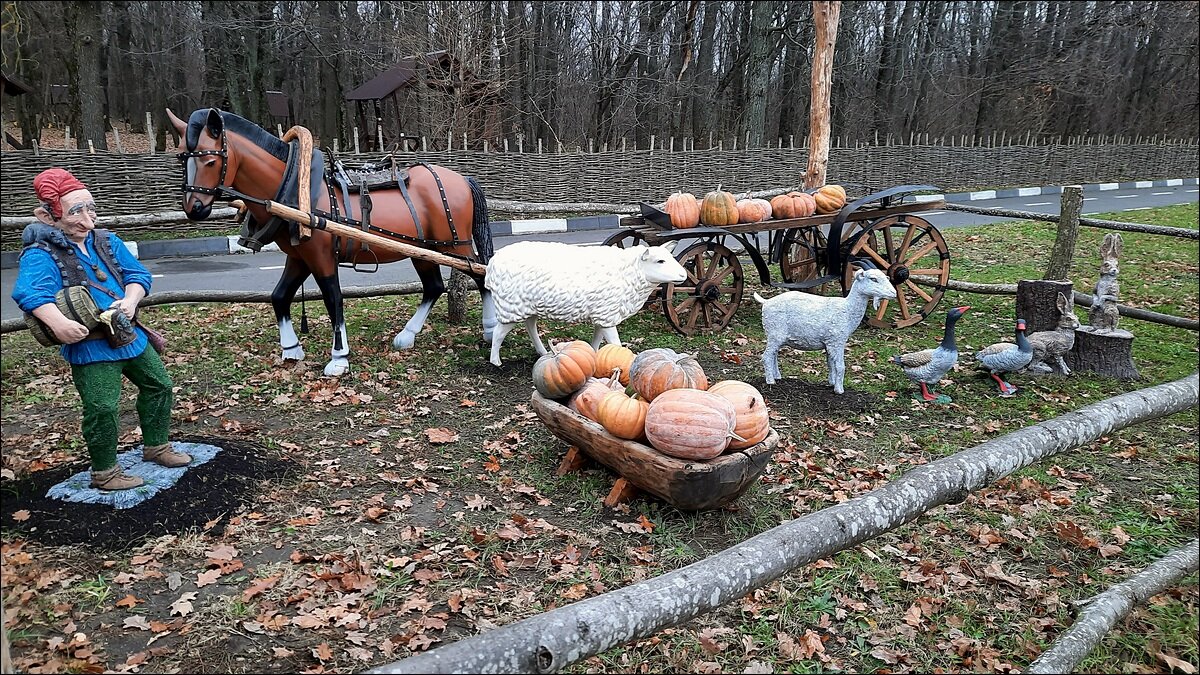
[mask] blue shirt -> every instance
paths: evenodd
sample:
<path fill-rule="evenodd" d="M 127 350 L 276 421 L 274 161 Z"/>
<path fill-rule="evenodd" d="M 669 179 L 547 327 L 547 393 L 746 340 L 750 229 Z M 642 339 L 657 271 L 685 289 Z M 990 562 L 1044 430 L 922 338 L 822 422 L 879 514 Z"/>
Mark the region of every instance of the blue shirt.
<path fill-rule="evenodd" d="M 63 276 L 49 253 L 39 248 L 27 248 L 20 257 L 19 272 L 11 297 L 23 311 L 29 312 L 45 304 L 54 303 L 57 292 L 63 288 Z M 84 365 L 92 363 L 130 359 L 141 355 L 148 345 L 147 337 L 140 327 L 135 327 L 136 339 L 128 345 L 114 349 L 102 338 L 61 346 L 61 355 L 71 365 Z M 119 298 L 126 296 L 124 290 L 96 252 L 94 233 L 89 233 L 85 242 L 86 256 L 74 243 L 75 254 L 83 263 L 85 275 L 89 280 L 110 290 Z M 123 270 L 125 283 L 136 283 L 142 286 L 148 295 L 151 288 L 151 274 L 129 251 L 121 239 L 110 232 L 109 237 L 116 260 Z M 93 287 L 89 287 L 90 294 L 102 312 L 113 304 L 114 298 Z M 106 280 L 100 281 L 90 264 L 94 264 L 105 270 Z M 63 256 L 65 264 L 71 257 Z"/>

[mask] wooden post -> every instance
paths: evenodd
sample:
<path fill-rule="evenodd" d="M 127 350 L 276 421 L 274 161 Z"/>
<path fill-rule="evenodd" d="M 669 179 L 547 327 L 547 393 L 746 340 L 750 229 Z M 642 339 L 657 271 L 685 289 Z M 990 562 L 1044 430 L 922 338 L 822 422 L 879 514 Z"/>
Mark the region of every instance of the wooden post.
<path fill-rule="evenodd" d="M 1078 233 L 1080 212 L 1082 208 L 1083 192 L 1079 185 L 1063 186 L 1057 235 L 1043 279 L 1050 280 L 1065 280 L 1069 278 Z"/>
<path fill-rule="evenodd" d="M 153 117 L 151 113 L 148 110 L 145 114 L 145 131 L 149 141 L 148 146 L 148 154 L 154 154 L 156 150 L 155 145 L 156 137 L 154 132 Z"/>
<path fill-rule="evenodd" d="M 812 4 L 815 30 L 815 41 L 811 80 L 810 117 L 810 134 L 812 138 L 812 147 L 809 153 L 807 170 L 803 178 L 804 187 L 809 189 L 825 185 L 830 145 L 830 103 L 834 48 L 836 42 L 838 18 L 840 13 L 840 1 L 815 0 Z"/>

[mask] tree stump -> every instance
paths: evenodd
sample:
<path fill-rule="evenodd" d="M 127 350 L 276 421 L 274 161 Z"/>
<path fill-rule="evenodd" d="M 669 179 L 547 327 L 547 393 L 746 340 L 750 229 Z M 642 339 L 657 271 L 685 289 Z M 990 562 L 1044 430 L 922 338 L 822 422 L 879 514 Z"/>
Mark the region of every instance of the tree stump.
<path fill-rule="evenodd" d="M 451 271 L 447 286 L 448 322 L 453 325 L 461 325 L 466 322 L 467 306 L 466 299 L 470 289 L 474 287 L 474 281 L 466 274 L 456 269 Z"/>
<path fill-rule="evenodd" d="M 1062 293 L 1069 299 L 1073 298 L 1073 284 L 1069 281 L 1035 280 L 1022 280 L 1017 283 L 1016 318 L 1026 320 L 1026 336 L 1035 332 L 1055 330 L 1058 324 L 1059 314 L 1056 304 L 1058 293 Z"/>
<path fill-rule="evenodd" d="M 1132 360 L 1131 349 L 1134 337 L 1132 333 L 1121 329 L 1109 331 L 1101 331 L 1089 326 L 1082 326 L 1075 331 L 1075 343 L 1072 349 L 1064 358 L 1074 371 L 1087 371 L 1122 380 L 1133 380 L 1140 379 L 1140 375 Z"/>

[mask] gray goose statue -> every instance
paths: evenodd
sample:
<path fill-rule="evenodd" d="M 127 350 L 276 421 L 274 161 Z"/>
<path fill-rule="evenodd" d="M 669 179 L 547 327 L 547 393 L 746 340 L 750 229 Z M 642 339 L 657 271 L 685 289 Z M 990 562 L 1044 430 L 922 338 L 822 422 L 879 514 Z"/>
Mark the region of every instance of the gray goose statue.
<path fill-rule="evenodd" d="M 1004 381 L 999 375 L 1003 373 L 1015 372 L 1023 369 L 1029 365 L 1033 356 L 1033 347 L 1024 334 L 1026 327 L 1025 319 L 1017 319 L 1016 344 L 1004 342 L 993 344 L 976 353 L 976 360 L 990 371 L 991 377 L 998 383 L 1001 396 L 1006 397 L 1011 396 L 1017 393 L 1018 387 Z"/>
<path fill-rule="evenodd" d="M 921 398 L 926 402 L 949 403 L 952 399 L 944 394 L 937 394 L 930 391 L 930 387 L 937 385 L 947 372 L 953 368 L 959 358 L 955 337 L 955 323 L 969 310 L 971 306 L 961 306 L 950 309 L 947 314 L 944 335 L 938 347 L 894 356 L 892 361 L 900 366 L 909 379 L 919 384 Z"/>

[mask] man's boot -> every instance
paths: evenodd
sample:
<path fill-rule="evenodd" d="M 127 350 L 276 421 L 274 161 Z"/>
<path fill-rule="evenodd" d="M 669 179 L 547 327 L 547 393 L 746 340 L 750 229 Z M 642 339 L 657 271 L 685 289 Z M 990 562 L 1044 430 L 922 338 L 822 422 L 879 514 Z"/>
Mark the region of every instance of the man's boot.
<path fill-rule="evenodd" d="M 173 450 L 171 443 L 169 443 L 157 446 L 148 446 L 143 448 L 143 460 L 155 463 L 168 468 L 175 468 L 187 466 L 192 461 L 192 457 L 187 454 Z"/>
<path fill-rule="evenodd" d="M 117 491 L 135 488 L 144 485 L 144 480 L 140 477 L 124 473 L 122 466 L 118 465 L 103 471 L 91 470 L 91 487 L 106 491 Z"/>

